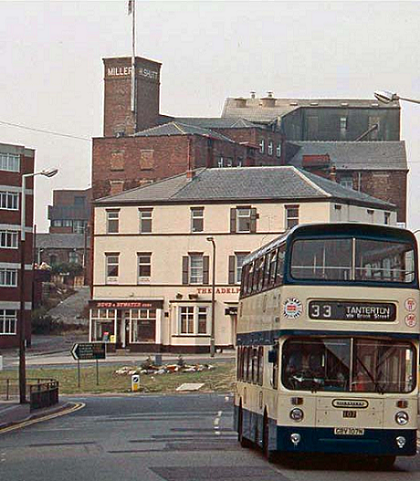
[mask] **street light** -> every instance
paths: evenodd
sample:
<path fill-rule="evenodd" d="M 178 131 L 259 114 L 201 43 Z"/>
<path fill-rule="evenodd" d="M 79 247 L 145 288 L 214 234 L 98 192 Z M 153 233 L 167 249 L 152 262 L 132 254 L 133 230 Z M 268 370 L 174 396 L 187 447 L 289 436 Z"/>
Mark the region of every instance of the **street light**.
<path fill-rule="evenodd" d="M 40 175 L 50 178 L 58 173 L 58 169 L 54 168 L 50 168 L 34 173 L 22 174 L 22 181 L 21 204 L 21 223 L 20 246 L 20 304 L 19 323 L 20 327 L 19 338 L 19 387 L 20 403 L 22 404 L 26 403 L 26 377 L 25 354 L 25 279 L 25 246 L 26 234 L 25 230 L 26 226 L 26 179 Z"/>
<path fill-rule="evenodd" d="M 420 104 L 420 100 L 418 100 L 407 98 L 401 97 L 396 93 L 391 92 L 387 91 L 375 91 L 374 94 L 375 98 L 379 101 L 383 103 L 388 104 L 394 101 L 402 100 L 405 101 L 413 103 Z"/>
<path fill-rule="evenodd" d="M 216 245 L 215 241 L 213 237 L 207 237 L 206 240 L 212 243 L 213 250 L 212 263 L 212 290 L 211 307 L 212 305 L 211 314 L 211 328 L 210 349 L 210 356 L 213 357 L 215 356 L 215 285 L 216 263 Z"/>

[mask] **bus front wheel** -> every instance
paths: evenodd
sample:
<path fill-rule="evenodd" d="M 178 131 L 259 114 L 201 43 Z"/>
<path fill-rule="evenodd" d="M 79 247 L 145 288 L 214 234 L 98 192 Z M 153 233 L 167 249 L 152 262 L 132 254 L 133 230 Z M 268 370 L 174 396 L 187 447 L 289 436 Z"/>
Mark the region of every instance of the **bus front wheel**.
<path fill-rule="evenodd" d="M 269 462 L 273 462 L 276 460 L 275 451 L 271 451 L 269 448 L 269 422 L 267 413 L 265 410 L 264 414 L 263 423 L 263 429 L 262 450 L 265 457 Z"/>
<path fill-rule="evenodd" d="M 376 462 L 377 466 L 380 470 L 388 470 L 392 469 L 394 465 L 396 460 L 396 456 L 382 456 L 377 458 Z"/>

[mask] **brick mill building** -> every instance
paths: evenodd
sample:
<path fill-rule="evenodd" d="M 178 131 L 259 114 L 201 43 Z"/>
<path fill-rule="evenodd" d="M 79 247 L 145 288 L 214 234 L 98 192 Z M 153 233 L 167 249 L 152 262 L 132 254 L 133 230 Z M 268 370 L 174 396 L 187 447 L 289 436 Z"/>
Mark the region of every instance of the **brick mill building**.
<path fill-rule="evenodd" d="M 21 256 L 20 249 L 22 174 L 34 173 L 34 161 L 35 151 L 21 146 L 5 144 L 0 144 L 0 348 L 18 347 L 21 323 L 19 322 L 20 304 L 20 260 Z M 25 230 L 26 234 L 25 251 L 25 290 L 24 294 L 25 306 L 24 317 L 26 342 L 30 344 L 31 336 L 32 282 L 33 275 L 32 268 L 33 234 L 33 177 L 27 180 Z"/>
<path fill-rule="evenodd" d="M 397 205 L 399 223 L 406 223 L 407 163 L 404 143 L 400 139 L 400 107 L 398 101 L 383 105 L 372 99 L 292 99 L 276 98 L 272 91 L 260 99 L 253 91 L 249 98 L 227 98 L 220 118 L 175 117 L 161 114 L 160 106 L 161 63 L 136 56 L 135 65 L 136 89 L 135 112 L 131 111 L 131 58 L 104 58 L 104 122 L 103 137 L 93 139 L 92 196 L 96 199 L 178 174 L 189 169 L 245 166 L 249 167 L 262 166 L 298 165 L 305 169 L 340 182 L 344 185 Z"/>

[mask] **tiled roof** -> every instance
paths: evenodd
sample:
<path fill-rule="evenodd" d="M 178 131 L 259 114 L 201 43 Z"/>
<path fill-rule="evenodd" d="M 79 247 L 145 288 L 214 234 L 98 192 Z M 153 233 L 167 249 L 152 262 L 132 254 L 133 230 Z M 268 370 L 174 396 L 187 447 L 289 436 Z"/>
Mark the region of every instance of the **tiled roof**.
<path fill-rule="evenodd" d="M 345 188 L 338 184 L 290 166 L 285 167 L 258 167 L 211 169 L 201 169 L 196 172 L 194 178 L 190 179 L 184 174 L 98 200 L 97 204 L 138 204 L 199 202 L 226 201 L 244 201 L 273 200 L 296 201 L 308 199 L 323 199 L 332 198 L 345 201 L 360 203 L 383 208 L 393 209 L 393 205 L 362 193 Z"/>
<path fill-rule="evenodd" d="M 188 117 L 186 118 L 176 118 L 176 121 L 181 122 L 185 124 L 197 126 L 204 128 L 210 129 L 215 128 L 227 128 L 231 129 L 240 128 L 261 128 L 261 125 L 259 125 L 242 118 L 198 118 Z"/>
<path fill-rule="evenodd" d="M 331 107 L 360 108 L 367 108 L 371 107 L 375 109 L 394 108 L 399 108 L 399 101 L 388 104 L 382 104 L 373 99 L 372 100 L 366 99 L 285 99 L 275 98 L 275 106 L 265 107 L 262 106 L 262 99 L 256 98 L 251 98 L 243 99 L 246 106 L 239 106 L 236 98 L 227 98 L 225 102 L 222 114 L 222 118 L 242 118 L 254 122 L 268 123 L 274 120 L 302 107 L 313 108 Z"/>
<path fill-rule="evenodd" d="M 306 155 L 328 155 L 333 165 L 339 170 L 407 170 L 407 161 L 405 145 L 404 141 L 380 141 L 340 142 L 306 141 L 294 141 L 291 143 L 301 148 L 288 160 L 288 164 L 298 167 L 302 167 L 302 158 Z"/>
<path fill-rule="evenodd" d="M 164 136 L 196 135 L 212 138 L 229 142 L 232 142 L 232 140 L 217 132 L 195 125 L 190 125 L 177 121 L 173 121 L 168 123 L 147 129 L 134 134 L 135 137 Z"/>
<path fill-rule="evenodd" d="M 85 234 L 69 233 L 37 233 L 35 237 L 36 241 L 36 248 L 45 248 L 68 249 L 74 249 L 72 248 L 80 249 L 84 248 L 85 244 Z"/>

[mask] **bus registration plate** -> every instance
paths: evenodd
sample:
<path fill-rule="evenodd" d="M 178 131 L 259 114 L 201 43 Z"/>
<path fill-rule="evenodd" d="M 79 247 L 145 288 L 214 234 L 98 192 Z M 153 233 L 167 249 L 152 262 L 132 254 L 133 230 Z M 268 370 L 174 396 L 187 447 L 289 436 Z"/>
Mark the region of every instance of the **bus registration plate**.
<path fill-rule="evenodd" d="M 334 428 L 334 433 L 335 435 L 346 436 L 363 436 L 364 434 L 364 429 L 362 428 L 345 427 L 342 427 L 338 428 Z"/>

